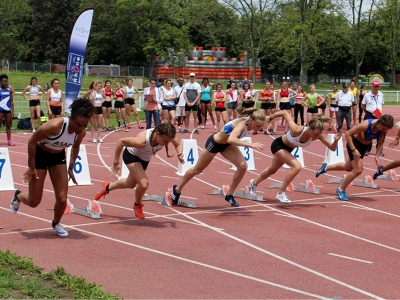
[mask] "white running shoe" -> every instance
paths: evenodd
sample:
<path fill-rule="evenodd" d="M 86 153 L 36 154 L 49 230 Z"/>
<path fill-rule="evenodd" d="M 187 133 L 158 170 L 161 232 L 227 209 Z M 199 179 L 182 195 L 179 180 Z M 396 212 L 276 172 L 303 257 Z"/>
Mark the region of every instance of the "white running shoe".
<path fill-rule="evenodd" d="M 257 186 L 256 186 L 253 184 L 254 180 L 255 179 L 251 179 L 250 182 L 250 192 L 249 190 L 250 195 L 256 196 Z"/>
<path fill-rule="evenodd" d="M 178 132 L 181 132 L 181 126 L 179 126 L 176 131 L 176 132 L 180 133 Z"/>
<path fill-rule="evenodd" d="M 17 189 L 15 192 L 14 196 L 10 204 L 10 208 L 13 213 L 17 213 L 20 205 L 20 201 L 17 199 L 17 195 L 21 193 L 21 191 Z"/>
<path fill-rule="evenodd" d="M 288 198 L 285 192 L 281 192 L 283 193 L 277 193 L 276 198 L 278 200 L 282 203 L 290 204 L 291 202 Z"/>
<path fill-rule="evenodd" d="M 103 143 L 104 142 L 103 139 L 99 139 L 98 141 L 99 143 Z"/>
<path fill-rule="evenodd" d="M 96 139 L 92 139 L 93 144 L 94 143 L 97 143 L 97 140 Z"/>
<path fill-rule="evenodd" d="M 56 224 L 53 228 L 60 237 L 66 237 L 68 236 L 68 232 L 63 228 L 61 224 L 57 223 L 59 224 Z"/>

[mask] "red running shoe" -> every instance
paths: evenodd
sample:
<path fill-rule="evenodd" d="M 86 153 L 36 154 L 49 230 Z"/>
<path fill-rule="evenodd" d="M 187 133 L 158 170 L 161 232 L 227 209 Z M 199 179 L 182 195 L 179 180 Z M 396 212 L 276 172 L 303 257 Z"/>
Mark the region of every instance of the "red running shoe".
<path fill-rule="evenodd" d="M 135 216 L 140 219 L 145 219 L 145 217 L 143 213 L 143 209 L 142 209 L 144 205 L 145 204 L 139 204 L 135 203 L 133 207 L 133 208 L 135 212 Z"/>
<path fill-rule="evenodd" d="M 110 183 L 108 181 L 104 181 L 102 185 L 102 189 L 101 192 L 95 195 L 95 200 L 99 200 L 102 197 L 106 198 L 105 197 L 105 195 L 109 193 L 106 188 L 107 188 L 107 187 Z"/>

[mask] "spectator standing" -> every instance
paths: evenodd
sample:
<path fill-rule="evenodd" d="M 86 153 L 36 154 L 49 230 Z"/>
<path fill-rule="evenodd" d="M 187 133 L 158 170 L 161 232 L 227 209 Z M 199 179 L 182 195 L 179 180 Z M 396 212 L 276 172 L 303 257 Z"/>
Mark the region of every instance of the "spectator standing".
<path fill-rule="evenodd" d="M 338 131 L 342 129 L 343 125 L 344 119 L 346 120 L 347 130 L 351 130 L 351 119 L 352 113 L 351 109 L 354 97 L 353 93 L 349 92 L 348 87 L 349 89 L 349 87 L 348 83 L 343 83 L 342 87 L 342 91 L 338 92 L 337 97 L 338 107 L 337 128 Z"/>
<path fill-rule="evenodd" d="M 201 88 L 200 84 L 196 82 L 195 73 L 191 72 L 189 76 L 190 77 L 189 82 L 185 84 L 184 88 L 184 92 L 183 92 L 186 103 L 185 110 L 185 129 L 182 133 L 189 133 L 189 128 L 190 112 L 193 111 L 194 125 L 194 129 L 192 133 L 199 134 L 198 128 L 198 122 L 197 115 L 199 107 L 199 102 L 201 94 Z"/>
<path fill-rule="evenodd" d="M 362 101 L 362 108 L 365 114 L 364 120 L 371 119 L 379 119 L 382 114 L 382 110 L 384 102 L 384 97 L 383 93 L 379 91 L 380 84 L 379 81 L 373 81 L 371 85 L 372 85 L 372 90 L 366 93 L 365 94 Z M 372 144 L 373 143 L 369 144 L 365 153 L 365 156 L 368 156 L 372 148 Z M 384 156 L 383 150 L 379 155 Z"/>

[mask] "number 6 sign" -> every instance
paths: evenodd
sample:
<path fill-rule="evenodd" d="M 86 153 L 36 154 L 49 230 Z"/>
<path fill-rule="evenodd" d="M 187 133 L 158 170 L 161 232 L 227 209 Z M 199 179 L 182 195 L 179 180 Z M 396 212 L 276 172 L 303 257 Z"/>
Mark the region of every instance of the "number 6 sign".
<path fill-rule="evenodd" d="M 16 190 L 15 189 L 13 181 L 13 178 L 10 159 L 9 154 L 9 152 L 7 148 L 0 148 L 0 191 L 12 190 Z"/>
<path fill-rule="evenodd" d="M 89 166 L 87 158 L 87 154 L 85 145 L 80 145 L 80 150 L 76 159 L 75 163 L 73 167 L 73 171 L 78 185 L 92 185 L 91 180 Z M 69 147 L 68 146 L 66 155 L 67 163 L 66 165 L 68 169 L 69 164 L 71 151 L 71 147 Z M 73 186 L 75 185 L 72 180 L 69 180 L 68 184 L 69 186 Z"/>

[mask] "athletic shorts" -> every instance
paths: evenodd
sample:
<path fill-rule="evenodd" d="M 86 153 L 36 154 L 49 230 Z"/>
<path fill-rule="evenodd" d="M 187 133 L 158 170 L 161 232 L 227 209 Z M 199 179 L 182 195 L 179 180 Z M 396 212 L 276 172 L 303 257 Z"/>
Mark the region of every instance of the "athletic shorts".
<path fill-rule="evenodd" d="M 185 116 L 185 106 L 176 106 L 176 115 L 177 117 L 181 117 Z"/>
<path fill-rule="evenodd" d="M 236 102 L 228 102 L 228 109 L 237 109 L 238 105 L 238 103 Z"/>
<path fill-rule="evenodd" d="M 175 110 L 176 107 L 174 106 L 176 105 L 172 106 L 168 106 L 162 105 L 162 110 L 172 111 Z"/>
<path fill-rule="evenodd" d="M 35 107 L 40 105 L 40 100 L 36 99 L 37 100 L 29 100 L 29 106 L 31 107 Z"/>
<path fill-rule="evenodd" d="M 124 152 L 123 153 L 123 162 L 127 165 L 139 162 L 142 166 L 144 171 L 145 170 L 146 170 L 149 163 L 149 161 L 145 161 L 134 155 L 133 155 L 125 148 Z"/>
<path fill-rule="evenodd" d="M 353 135 L 352 140 L 356 150 L 357 149 L 360 154 L 360 158 L 362 159 L 363 158 L 365 153 L 369 148 L 370 145 L 368 144 L 366 145 L 360 142 L 359 142 Z M 354 160 L 353 153 L 350 148 L 349 144 L 346 145 L 346 146 L 350 161 L 352 161 Z"/>
<path fill-rule="evenodd" d="M 59 106 L 54 106 L 50 105 L 50 109 L 52 113 L 52 115 L 59 115 L 63 114 L 61 112 L 61 105 Z"/>
<path fill-rule="evenodd" d="M 132 98 L 127 98 L 125 99 L 124 100 L 125 104 L 128 105 L 135 105 L 135 100 Z"/>
<path fill-rule="evenodd" d="M 274 154 L 279 151 L 283 149 L 288 151 L 290 153 L 292 152 L 294 148 L 287 146 L 283 141 L 282 136 L 278 138 L 277 138 L 272 142 L 271 146 L 271 150 L 272 154 Z"/>
<path fill-rule="evenodd" d="M 198 109 L 198 104 L 192 105 L 194 106 L 188 106 L 186 103 L 185 108 L 185 112 L 190 111 L 188 112 L 192 111 L 196 111 L 197 113 Z"/>
<path fill-rule="evenodd" d="M 215 112 L 221 112 L 226 111 L 226 108 L 225 107 L 221 108 L 215 107 Z"/>
<path fill-rule="evenodd" d="M 277 108 L 276 107 L 276 103 L 272 102 L 274 103 L 263 102 L 262 104 L 261 102 L 261 106 L 260 108 L 264 110 L 273 109 Z"/>
<path fill-rule="evenodd" d="M 214 134 L 207 139 L 205 146 L 205 150 L 206 150 L 211 153 L 217 153 L 225 151 L 230 145 L 231 144 L 220 144 L 215 142 L 214 138 Z"/>
<path fill-rule="evenodd" d="M 124 101 L 115 101 L 114 106 L 115 109 L 119 108 L 120 109 L 125 108 L 124 103 Z"/>
<path fill-rule="evenodd" d="M 206 104 L 206 105 L 211 103 L 211 100 L 200 100 L 201 105 L 202 104 Z"/>
<path fill-rule="evenodd" d="M 339 109 L 338 105 L 336 104 L 331 104 L 330 107 L 330 111 L 336 111 L 336 113 Z"/>
<path fill-rule="evenodd" d="M 61 152 L 53 153 L 47 151 L 42 148 L 37 144 L 36 146 L 35 165 L 36 169 L 41 170 L 45 170 L 53 166 L 62 164 L 66 164 L 66 156 L 65 149 L 61 149 L 63 150 Z"/>
<path fill-rule="evenodd" d="M 290 110 L 290 102 L 284 102 L 279 104 L 279 109 L 282 110 Z"/>
<path fill-rule="evenodd" d="M 254 107 L 254 102 L 245 102 L 247 103 L 243 102 L 242 105 L 243 108 L 249 108 Z"/>
<path fill-rule="evenodd" d="M 109 108 L 113 107 L 112 106 L 112 102 L 110 101 L 105 101 L 102 103 L 102 107 Z"/>
<path fill-rule="evenodd" d="M 313 114 L 318 113 L 318 107 L 313 107 L 315 108 L 307 108 L 307 113 L 312 113 Z"/>
<path fill-rule="evenodd" d="M 100 115 L 104 114 L 103 113 L 101 105 L 100 107 L 95 107 L 94 115 L 95 114 Z"/>
<path fill-rule="evenodd" d="M 325 110 L 326 108 L 326 103 L 322 103 L 324 104 L 321 104 L 318 108 Z"/>

